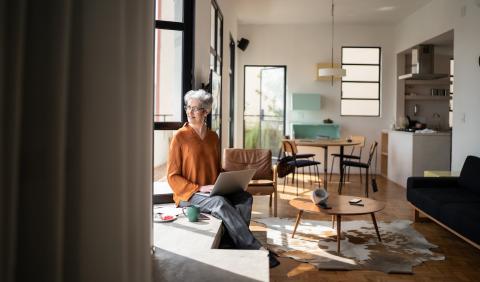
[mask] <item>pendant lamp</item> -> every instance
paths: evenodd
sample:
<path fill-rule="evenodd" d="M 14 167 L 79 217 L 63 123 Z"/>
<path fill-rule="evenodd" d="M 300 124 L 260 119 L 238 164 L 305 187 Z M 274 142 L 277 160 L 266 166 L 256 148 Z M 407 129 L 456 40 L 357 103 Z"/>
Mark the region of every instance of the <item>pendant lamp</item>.
<path fill-rule="evenodd" d="M 341 68 L 334 65 L 333 61 L 334 29 L 334 1 L 332 0 L 331 3 L 331 62 L 325 66 L 325 64 L 321 64 L 323 66 L 318 68 L 318 77 L 329 77 L 331 78 L 332 86 L 334 77 L 341 77 L 346 75 L 346 70 Z"/>

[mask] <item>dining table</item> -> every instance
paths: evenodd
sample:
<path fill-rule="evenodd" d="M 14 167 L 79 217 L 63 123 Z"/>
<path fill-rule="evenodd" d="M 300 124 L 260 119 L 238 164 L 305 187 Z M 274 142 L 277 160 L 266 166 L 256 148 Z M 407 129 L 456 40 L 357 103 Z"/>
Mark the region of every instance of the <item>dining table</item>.
<path fill-rule="evenodd" d="M 344 159 L 344 147 L 349 146 L 355 146 L 360 144 L 360 142 L 356 141 L 346 138 L 341 138 L 337 139 L 294 139 L 296 146 L 317 147 L 323 148 L 324 152 L 324 187 L 327 191 L 328 183 L 327 179 L 328 173 L 328 147 L 340 147 L 340 177 L 338 189 L 338 194 L 341 194 L 342 185 L 344 177 L 343 163 Z"/>

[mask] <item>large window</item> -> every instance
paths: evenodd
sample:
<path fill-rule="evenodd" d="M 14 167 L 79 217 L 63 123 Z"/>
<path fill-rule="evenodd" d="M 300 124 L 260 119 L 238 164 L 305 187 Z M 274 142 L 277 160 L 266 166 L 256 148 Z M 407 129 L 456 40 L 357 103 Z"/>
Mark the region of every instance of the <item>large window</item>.
<path fill-rule="evenodd" d="M 183 108 L 183 104 L 182 97 L 186 91 L 192 89 L 193 45 L 193 16 L 194 0 L 157 0 L 155 3 L 155 43 L 154 98 L 154 115 L 155 129 L 160 130 L 170 130 L 178 128 L 186 118 Z"/>
<path fill-rule="evenodd" d="M 342 47 L 342 67 L 347 72 L 346 76 L 342 77 L 341 88 L 341 116 L 380 116 L 380 85 L 381 63 L 381 49 L 378 47 Z"/>
<path fill-rule="evenodd" d="M 216 2 L 213 0 L 211 3 L 210 28 L 210 68 L 212 73 L 211 80 L 211 90 L 213 98 L 212 112 L 210 116 L 211 120 L 211 129 L 217 133 L 221 138 L 221 118 L 222 110 L 221 112 L 222 82 L 223 50 L 223 15 Z"/>
<path fill-rule="evenodd" d="M 194 0 L 155 0 L 155 41 L 154 50 L 155 54 L 154 73 L 154 175 L 154 181 L 165 181 L 166 166 L 170 140 L 176 129 L 180 128 L 186 120 L 186 116 L 183 110 L 183 94 L 192 88 L 193 48 L 193 24 Z"/>

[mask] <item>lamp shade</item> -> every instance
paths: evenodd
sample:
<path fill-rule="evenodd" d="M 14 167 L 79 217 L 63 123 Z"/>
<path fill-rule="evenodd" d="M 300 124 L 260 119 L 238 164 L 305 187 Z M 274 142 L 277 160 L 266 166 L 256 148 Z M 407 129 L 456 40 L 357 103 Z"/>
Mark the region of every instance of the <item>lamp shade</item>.
<path fill-rule="evenodd" d="M 319 68 L 318 71 L 318 76 L 321 77 L 327 77 L 331 76 L 336 77 L 341 77 L 346 75 L 346 71 L 345 69 L 337 68 Z"/>

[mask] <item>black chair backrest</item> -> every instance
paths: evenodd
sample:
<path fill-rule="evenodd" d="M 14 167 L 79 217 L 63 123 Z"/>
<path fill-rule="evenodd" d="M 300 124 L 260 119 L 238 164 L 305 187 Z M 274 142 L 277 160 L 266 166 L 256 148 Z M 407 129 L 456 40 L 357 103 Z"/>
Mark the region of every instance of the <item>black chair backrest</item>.
<path fill-rule="evenodd" d="M 371 147 L 370 147 L 368 163 L 367 163 L 369 167 L 370 165 L 377 148 L 378 144 L 377 140 L 376 142 L 375 140 L 374 143 L 372 143 Z"/>

